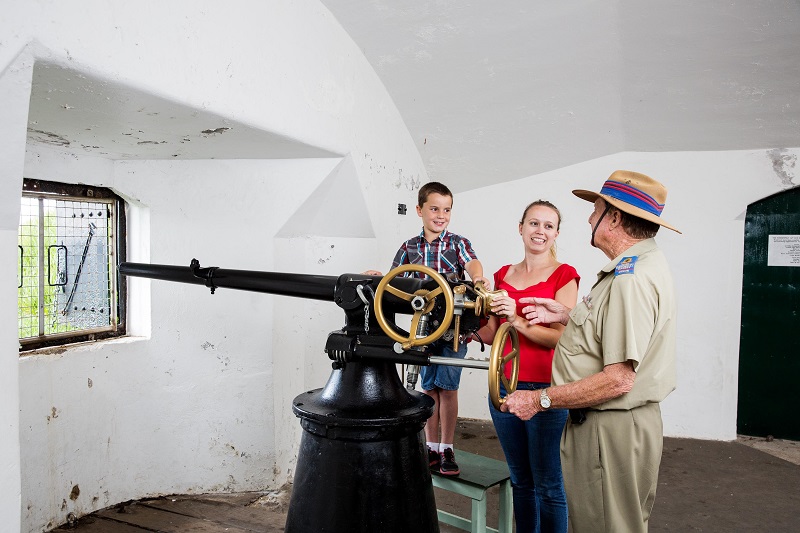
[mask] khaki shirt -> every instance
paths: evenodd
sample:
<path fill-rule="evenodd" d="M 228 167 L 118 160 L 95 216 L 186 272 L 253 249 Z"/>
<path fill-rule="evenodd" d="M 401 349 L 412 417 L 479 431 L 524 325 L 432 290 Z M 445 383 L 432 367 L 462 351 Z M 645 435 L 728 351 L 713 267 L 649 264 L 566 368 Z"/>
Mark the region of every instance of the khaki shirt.
<path fill-rule="evenodd" d="M 635 244 L 605 266 L 588 296 L 583 298 L 570 313 L 570 319 L 555 349 L 553 364 L 552 381 L 554 385 L 570 383 L 602 371 L 605 365 L 632 361 L 636 376 L 632 390 L 628 393 L 592 408 L 599 409 L 631 409 L 649 402 L 661 402 L 676 387 L 675 349 L 676 308 L 672 278 L 664 256 L 653 239 L 646 239 Z"/>

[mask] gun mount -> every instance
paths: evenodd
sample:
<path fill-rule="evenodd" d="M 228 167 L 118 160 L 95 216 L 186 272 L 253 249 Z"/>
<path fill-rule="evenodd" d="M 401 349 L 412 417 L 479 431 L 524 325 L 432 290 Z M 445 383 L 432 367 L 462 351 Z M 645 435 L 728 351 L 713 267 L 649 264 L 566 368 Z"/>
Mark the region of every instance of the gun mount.
<path fill-rule="evenodd" d="M 401 265 L 383 277 L 359 274 L 328 276 L 201 267 L 195 258 L 188 267 L 123 262 L 118 268 L 122 275 L 207 286 L 213 294 L 219 287 L 332 302 L 345 311 L 344 327 L 329 334 L 324 348 L 334 365 L 326 386 L 296 396 L 292 408 L 304 429 L 285 531 L 307 533 L 327 531 L 403 533 L 412 530 L 434 533 L 439 531 L 435 502 L 421 430 L 433 411 L 433 399 L 414 390 L 420 365 L 441 364 L 489 370 L 489 396 L 498 409 L 504 400 L 500 395 L 501 381 L 509 394 L 516 389 L 519 366 L 517 331 L 504 323 L 495 336 L 489 361 L 436 357 L 428 354 L 429 345 L 441 339 L 454 342 L 454 348 L 477 332 L 495 294 L 479 284 L 450 281 L 426 266 Z M 408 385 L 404 388 L 396 370 L 395 363 L 408 365 Z M 396 315 L 412 315 L 409 332 L 396 325 Z M 352 498 L 353 487 L 359 487 L 359 498 Z M 505 376 L 505 366 L 511 365 L 510 379 Z"/>

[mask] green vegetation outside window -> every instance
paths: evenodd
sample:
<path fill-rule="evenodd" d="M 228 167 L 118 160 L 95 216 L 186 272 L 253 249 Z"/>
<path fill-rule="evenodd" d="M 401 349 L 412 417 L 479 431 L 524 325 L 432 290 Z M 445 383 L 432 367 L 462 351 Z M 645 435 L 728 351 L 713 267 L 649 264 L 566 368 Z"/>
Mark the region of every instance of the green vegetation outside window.
<path fill-rule="evenodd" d="M 120 290 L 116 266 L 122 260 L 125 247 L 119 236 L 124 234 L 124 203 L 108 189 L 25 179 L 22 195 L 18 247 L 18 319 L 20 347 L 25 350 L 60 344 L 89 341 L 124 334 L 124 290 Z"/>

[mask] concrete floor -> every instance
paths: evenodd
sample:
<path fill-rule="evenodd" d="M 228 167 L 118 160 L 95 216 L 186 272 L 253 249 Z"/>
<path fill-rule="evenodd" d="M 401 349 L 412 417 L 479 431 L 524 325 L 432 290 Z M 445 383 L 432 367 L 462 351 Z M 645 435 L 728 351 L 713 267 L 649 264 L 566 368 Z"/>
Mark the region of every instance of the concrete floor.
<path fill-rule="evenodd" d="M 666 438 L 659 480 L 659 491 L 650 524 L 650 532 L 800 532 L 800 443 L 743 437 L 733 442 L 706 441 L 691 439 Z M 276 533 L 284 530 L 291 485 L 273 492 L 224 495 L 176 496 L 127 502 L 81 518 L 73 528 L 63 527 L 53 531 L 87 533 L 142 533 L 146 532 L 239 533 L 247 532 Z M 460 420 L 456 448 L 500 459 L 504 458 L 490 421 Z M 464 516 L 469 516 L 470 500 L 435 488 L 437 507 Z M 497 527 L 497 492 L 489 492 L 488 525 Z M 443 525 L 440 533 L 453 533 L 461 530 Z"/>
<path fill-rule="evenodd" d="M 800 465 L 800 442 L 769 438 L 742 436 L 738 436 L 737 442 L 790 462 L 796 465 Z"/>

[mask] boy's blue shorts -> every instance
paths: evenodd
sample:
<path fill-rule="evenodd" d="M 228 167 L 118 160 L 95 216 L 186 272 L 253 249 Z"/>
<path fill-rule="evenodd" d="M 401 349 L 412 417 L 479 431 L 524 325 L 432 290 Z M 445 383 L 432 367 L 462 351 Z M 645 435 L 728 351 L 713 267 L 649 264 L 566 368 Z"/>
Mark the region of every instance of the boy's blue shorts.
<path fill-rule="evenodd" d="M 434 365 L 420 366 L 420 372 L 421 386 L 423 390 L 429 391 L 437 388 L 447 390 L 458 390 L 460 383 L 461 372 L 463 368 L 459 366 Z M 446 342 L 440 339 L 431 346 L 430 355 L 444 357 L 448 357 L 464 359 L 467 353 L 467 342 L 460 343 L 458 352 L 453 351 L 452 347 L 453 343 L 452 340 Z"/>

